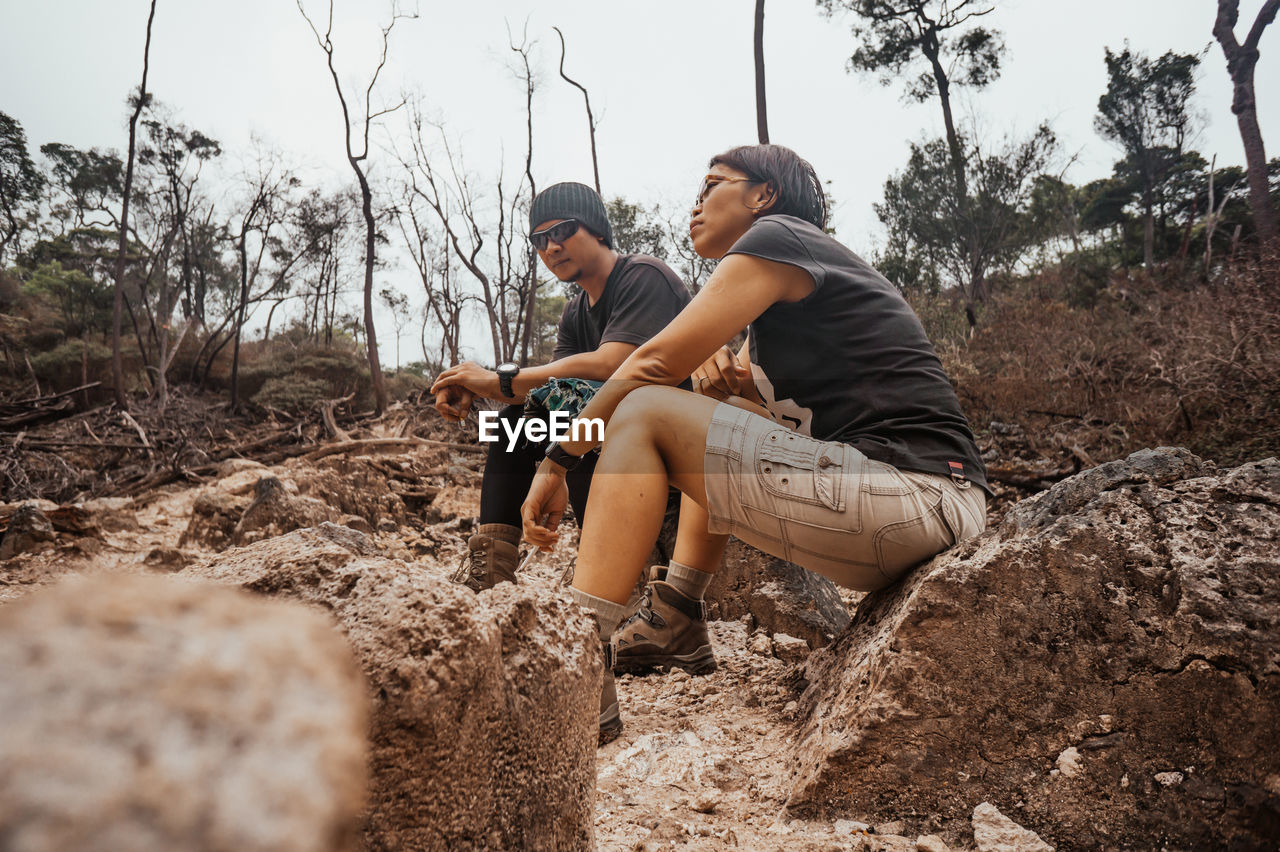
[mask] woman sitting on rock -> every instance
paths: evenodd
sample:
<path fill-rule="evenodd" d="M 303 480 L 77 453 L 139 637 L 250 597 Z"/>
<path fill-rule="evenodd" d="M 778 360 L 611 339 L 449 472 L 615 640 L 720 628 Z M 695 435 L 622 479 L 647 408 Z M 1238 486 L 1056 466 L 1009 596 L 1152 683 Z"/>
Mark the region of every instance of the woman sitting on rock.
<path fill-rule="evenodd" d="M 692 212 L 689 235 L 699 256 L 722 259 L 703 289 L 666 328 L 631 354 L 579 417 L 603 419 L 607 425 L 570 592 L 595 614 L 605 648 L 606 670 L 601 702 L 600 742 L 612 740 L 621 730 L 613 679 L 614 649 L 619 671 L 675 666 L 701 672 L 715 668 L 701 600 L 730 535 L 857 591 L 883 588 L 922 561 L 981 531 L 985 526 L 986 477 L 974 440 L 944 370 L 918 319 L 893 284 L 824 231 L 828 215 L 822 186 L 810 164 L 784 146 L 742 146 L 712 158 Z M 550 447 L 522 509 L 525 538 L 538 547 L 551 547 L 566 501 L 565 474 L 593 444 L 568 440 Z M 672 565 L 649 581 L 640 609 L 632 615 L 625 606 L 660 530 L 669 482 L 684 493 Z M 748 339 L 736 355 L 726 345 L 745 329 Z M 673 387 L 692 373 L 697 394 Z M 627 615 L 613 647 L 609 638 Z"/>

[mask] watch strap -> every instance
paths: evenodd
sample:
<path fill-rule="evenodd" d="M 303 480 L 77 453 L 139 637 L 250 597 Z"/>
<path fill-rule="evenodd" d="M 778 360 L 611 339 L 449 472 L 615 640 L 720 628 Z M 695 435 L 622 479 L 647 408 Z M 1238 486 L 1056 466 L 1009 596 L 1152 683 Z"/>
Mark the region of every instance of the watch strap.
<path fill-rule="evenodd" d="M 545 452 L 545 457 L 568 471 L 573 470 L 581 461 L 583 457 L 573 455 L 564 450 L 559 443 L 551 442 Z"/>

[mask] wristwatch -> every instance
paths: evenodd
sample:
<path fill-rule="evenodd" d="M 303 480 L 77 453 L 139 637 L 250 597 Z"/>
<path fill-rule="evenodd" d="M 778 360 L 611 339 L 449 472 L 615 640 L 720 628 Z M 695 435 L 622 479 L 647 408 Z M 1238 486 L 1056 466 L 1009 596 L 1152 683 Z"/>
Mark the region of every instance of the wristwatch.
<path fill-rule="evenodd" d="M 495 371 L 499 378 L 500 389 L 504 397 L 511 398 L 515 397 L 512 381 L 521 369 L 517 364 L 508 362 L 498 365 Z"/>
<path fill-rule="evenodd" d="M 568 471 L 572 470 L 582 461 L 582 456 L 576 456 L 571 454 L 566 451 L 556 442 L 550 443 L 545 452 L 545 456 L 553 462 Z"/>

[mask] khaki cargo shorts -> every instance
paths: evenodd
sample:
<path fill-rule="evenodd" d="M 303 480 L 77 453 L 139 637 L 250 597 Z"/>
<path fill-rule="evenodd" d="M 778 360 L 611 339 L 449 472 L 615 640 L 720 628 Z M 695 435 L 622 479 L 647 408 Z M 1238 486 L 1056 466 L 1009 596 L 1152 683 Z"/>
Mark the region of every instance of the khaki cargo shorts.
<path fill-rule="evenodd" d="M 979 487 L 941 475 L 904 471 L 870 459 L 851 446 L 837 442 L 824 442 L 796 433 L 760 415 L 722 403 L 715 410 L 708 432 L 704 466 L 710 533 L 731 534 L 757 548 L 825 576 L 841 586 L 868 592 L 889 585 L 913 566 L 984 530 L 986 497 Z"/>

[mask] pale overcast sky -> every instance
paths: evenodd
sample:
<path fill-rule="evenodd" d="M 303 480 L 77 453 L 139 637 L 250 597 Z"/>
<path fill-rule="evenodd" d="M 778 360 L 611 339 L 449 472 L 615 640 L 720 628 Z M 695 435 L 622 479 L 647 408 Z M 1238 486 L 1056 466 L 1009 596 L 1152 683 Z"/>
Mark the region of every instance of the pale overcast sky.
<path fill-rule="evenodd" d="M 589 88 L 596 117 L 603 192 L 646 203 L 690 201 L 710 155 L 732 145 L 755 141 L 751 0 L 594 0 L 442 2 L 420 0 L 418 19 L 401 21 L 392 36 L 391 57 L 378 91 L 395 101 L 402 90 L 415 90 L 459 142 L 471 171 L 492 175 L 504 150 L 515 170 L 524 145 L 523 93 L 510 68 L 507 27 L 536 41 L 535 175 L 540 187 L 564 178 L 592 182 L 581 94 L 557 77 L 558 44 L 552 26 L 560 26 L 568 42 L 567 72 Z M 1025 133 L 1047 119 L 1059 135 L 1064 155 L 1078 157 L 1065 176 L 1078 183 L 1108 174 L 1118 153 L 1092 130 L 1097 101 L 1105 86 L 1104 48 L 1130 47 L 1151 54 L 1204 51 L 1195 104 L 1207 120 L 1195 147 L 1221 164 L 1244 164 L 1224 59 L 1211 34 L 1214 0 L 1000 0 L 986 24 L 1003 31 L 1008 49 L 1001 79 L 983 92 L 957 95 L 960 116 L 977 116 L 984 134 Z M 292 0 L 158 0 L 148 88 L 186 124 L 220 140 L 232 159 L 246 152 L 255 134 L 309 165 L 316 182 L 348 181 L 335 98 L 322 55 Z M 883 237 L 872 208 L 888 176 L 905 165 L 909 142 L 942 134 L 938 103 L 906 104 L 900 90 L 844 70 L 853 47 L 848 18 L 827 19 L 811 0 L 767 0 L 765 41 L 771 138 L 810 159 L 837 199 L 837 236 L 866 256 Z M 127 144 L 125 96 L 138 84 L 148 0 L 0 0 L 0 108 L 24 124 L 32 151 L 48 141 L 123 150 Z M 378 25 L 390 6 L 383 0 L 337 0 L 339 67 L 351 84 L 371 66 Z M 1278 22 L 1263 37 L 1256 81 L 1262 131 L 1271 157 L 1280 155 L 1280 33 Z M 1243 0 L 1238 35 L 1242 39 L 1263 0 Z M 390 158 L 374 149 L 374 176 L 392 172 Z M 390 131 L 404 128 L 402 114 L 385 119 Z M 323 17 L 325 4 L 309 0 L 308 9 Z"/>

